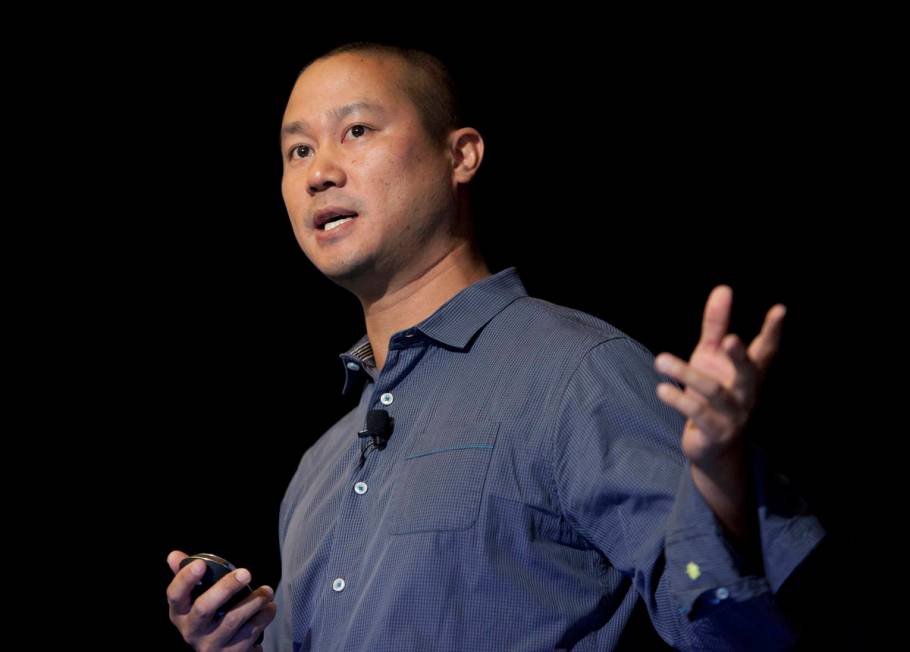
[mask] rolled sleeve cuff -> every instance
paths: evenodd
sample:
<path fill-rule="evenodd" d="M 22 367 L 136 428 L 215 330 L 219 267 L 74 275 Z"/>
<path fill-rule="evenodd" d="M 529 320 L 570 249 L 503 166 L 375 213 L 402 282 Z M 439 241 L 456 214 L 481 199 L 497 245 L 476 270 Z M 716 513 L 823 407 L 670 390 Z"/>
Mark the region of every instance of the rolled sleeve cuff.
<path fill-rule="evenodd" d="M 824 537 L 825 531 L 818 519 L 810 513 L 804 500 L 793 491 L 786 477 L 769 468 L 763 452 L 750 440 L 750 460 L 759 524 L 763 575 L 744 574 L 744 560 L 726 535 L 722 526 L 694 483 L 689 463 L 685 464 L 674 505 L 669 518 L 666 542 L 666 556 L 670 590 L 679 610 L 691 622 L 725 605 L 749 602 L 765 593 L 776 593 L 787 578 Z"/>

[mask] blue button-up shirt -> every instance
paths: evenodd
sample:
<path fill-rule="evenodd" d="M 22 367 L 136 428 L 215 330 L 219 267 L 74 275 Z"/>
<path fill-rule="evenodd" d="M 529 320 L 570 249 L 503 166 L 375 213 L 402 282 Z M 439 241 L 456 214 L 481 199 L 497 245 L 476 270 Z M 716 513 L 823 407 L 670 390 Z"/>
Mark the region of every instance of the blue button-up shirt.
<path fill-rule="evenodd" d="M 277 617 L 266 631 L 265 650 L 371 651 L 436 650 L 612 650 L 639 599 L 643 601 L 658 635 L 679 649 L 773 649 L 792 637 L 773 595 L 823 537 L 825 529 L 750 441 L 753 483 L 763 565 L 758 574 L 726 537 L 723 528 L 695 486 L 679 443 L 686 418 L 656 397 L 657 382 L 677 382 L 654 368 L 649 349 L 601 318 L 528 295 L 513 266 L 464 288 L 420 323 L 392 335 L 385 365 L 377 371 L 366 334 L 340 357 L 345 372 L 343 393 L 360 391 L 360 402 L 306 451 L 281 503 L 279 529 L 283 576 L 276 589 Z M 393 419 L 393 431 L 385 448 L 369 447 L 361 464 L 367 411 L 384 408 Z"/>

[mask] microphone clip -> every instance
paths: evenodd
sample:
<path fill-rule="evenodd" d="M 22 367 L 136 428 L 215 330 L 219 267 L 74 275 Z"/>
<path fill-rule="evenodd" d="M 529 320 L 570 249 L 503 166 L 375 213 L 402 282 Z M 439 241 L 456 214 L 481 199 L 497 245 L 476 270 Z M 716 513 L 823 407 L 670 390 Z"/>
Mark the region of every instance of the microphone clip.
<path fill-rule="evenodd" d="M 384 449 L 387 443 L 388 437 L 381 435 L 383 434 L 374 433 L 367 429 L 365 429 L 358 432 L 358 438 L 370 438 L 373 440 L 367 444 L 371 445 L 380 450 Z"/>
<path fill-rule="evenodd" d="M 394 420 L 385 409 L 373 409 L 368 412 L 366 422 L 366 428 L 358 432 L 358 437 L 364 439 L 371 438 L 371 441 L 361 447 L 361 456 L 358 468 L 364 464 L 367 449 L 371 446 L 379 450 L 384 449 L 392 433 Z"/>

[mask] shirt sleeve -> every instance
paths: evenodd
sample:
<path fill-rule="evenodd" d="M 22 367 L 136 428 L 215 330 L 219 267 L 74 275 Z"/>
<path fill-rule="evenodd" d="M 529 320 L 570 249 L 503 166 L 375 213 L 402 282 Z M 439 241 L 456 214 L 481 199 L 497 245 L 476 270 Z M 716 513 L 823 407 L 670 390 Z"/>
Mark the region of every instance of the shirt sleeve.
<path fill-rule="evenodd" d="M 774 594 L 824 537 L 826 531 L 781 474 L 773 472 L 760 448 L 748 440 L 752 488 L 760 541 L 760 563 L 750 563 L 725 535 L 725 530 L 695 486 L 680 443 L 685 417 L 659 399 L 655 391 L 658 382 L 680 383 L 654 369 L 652 352 L 635 340 L 624 335 L 601 342 L 587 352 L 566 383 L 553 424 L 552 459 L 555 489 L 565 518 L 586 539 L 600 550 L 614 568 L 632 581 L 660 638 L 678 649 L 785 649 L 794 643 L 795 633 L 774 599 Z"/>

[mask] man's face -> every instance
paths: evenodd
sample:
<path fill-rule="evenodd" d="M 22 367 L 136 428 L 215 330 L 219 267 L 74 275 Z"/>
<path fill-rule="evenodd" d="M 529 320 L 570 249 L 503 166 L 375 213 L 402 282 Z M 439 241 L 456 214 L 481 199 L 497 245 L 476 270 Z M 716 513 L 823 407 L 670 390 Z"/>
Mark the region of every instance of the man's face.
<path fill-rule="evenodd" d="M 282 141 L 283 166 L 282 193 L 298 244 L 316 267 L 330 279 L 352 290 L 375 288 L 403 270 L 415 269 L 446 249 L 450 222 L 454 219 L 457 184 L 453 181 L 452 160 L 445 147 L 431 143 L 414 105 L 397 82 L 406 65 L 396 58 L 345 53 L 311 64 L 295 83 L 283 118 Z M 336 229 L 322 230 L 313 222 L 319 210 L 335 206 L 359 215 Z M 363 107 L 347 112 L 343 107 L 363 102 L 376 108 Z"/>

